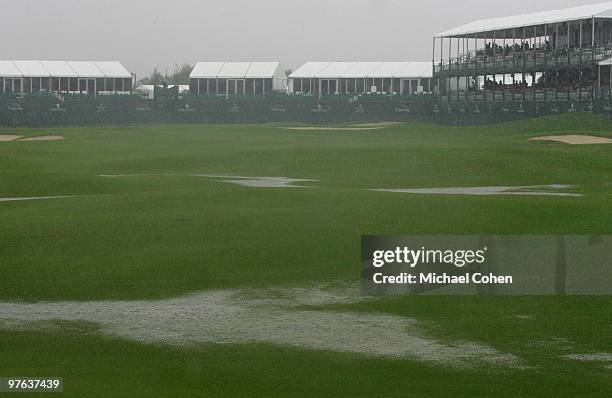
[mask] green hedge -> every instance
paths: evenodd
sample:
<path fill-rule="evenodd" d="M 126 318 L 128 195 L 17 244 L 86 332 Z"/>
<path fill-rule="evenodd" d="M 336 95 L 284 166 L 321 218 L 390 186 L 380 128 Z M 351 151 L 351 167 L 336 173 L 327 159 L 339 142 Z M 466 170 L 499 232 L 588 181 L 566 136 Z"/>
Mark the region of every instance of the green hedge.
<path fill-rule="evenodd" d="M 145 100 L 137 96 L 115 95 L 93 97 L 82 95 L 68 95 L 59 99 L 49 95 L 18 97 L 0 97 L 0 125 L 19 126 L 37 126 L 144 123 L 150 122 L 205 123 L 252 123 L 277 122 L 334 123 L 364 121 L 430 120 L 442 123 L 461 124 L 471 124 L 497 122 L 554 113 L 587 111 L 612 112 L 612 105 L 609 100 L 590 102 L 561 101 L 557 102 L 493 103 L 479 104 L 445 103 L 432 96 L 407 97 L 395 96 L 332 96 L 321 99 L 307 96 L 274 95 L 263 97 L 245 97 L 235 98 L 186 96 L 179 99 L 163 98 L 156 100 Z"/>
<path fill-rule="evenodd" d="M 161 98 L 156 100 L 146 100 L 139 97 L 122 95 L 93 97 L 76 95 L 59 98 L 50 96 L 0 97 L 0 124 L 16 126 L 27 125 L 36 126 L 123 123 L 171 122 L 230 123 L 293 122 L 322 123 L 352 121 L 425 119 L 432 104 L 431 99 L 410 99 L 386 97 L 366 97 L 357 99 L 350 97 L 331 97 L 320 100 L 312 97 L 279 95 L 264 97 L 248 97 L 234 98 L 186 96 L 180 99 Z"/>

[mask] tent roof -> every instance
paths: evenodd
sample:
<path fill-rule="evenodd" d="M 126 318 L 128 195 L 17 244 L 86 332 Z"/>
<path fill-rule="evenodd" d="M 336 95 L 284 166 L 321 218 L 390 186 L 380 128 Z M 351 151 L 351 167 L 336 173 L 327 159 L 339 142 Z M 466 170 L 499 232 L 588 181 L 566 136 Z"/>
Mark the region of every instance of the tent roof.
<path fill-rule="evenodd" d="M 432 78 L 432 67 L 431 62 L 307 62 L 291 74 L 290 78 L 364 78 L 368 77 L 373 78 Z"/>
<path fill-rule="evenodd" d="M 267 78 L 278 77 L 278 71 L 280 66 L 280 62 L 198 62 L 191 73 L 189 78 L 219 78 L 223 79 L 228 78 Z"/>
<path fill-rule="evenodd" d="M 50 75 L 49 73 L 39 61 L 34 61 L 27 60 L 23 61 L 13 61 L 13 62 L 17 68 L 21 72 L 22 76 L 35 77 L 49 77 Z"/>
<path fill-rule="evenodd" d="M 215 78 L 218 76 L 219 72 L 223 66 L 224 62 L 198 62 L 193 69 L 190 75 L 190 78 Z"/>
<path fill-rule="evenodd" d="M 118 61 L 95 61 L 94 63 L 99 70 L 108 78 L 132 78 L 132 74 Z"/>
<path fill-rule="evenodd" d="M 12 61 L 4 61 L 0 60 L 0 76 L 3 77 L 22 77 L 22 73 L 21 72 L 15 65 Z"/>
<path fill-rule="evenodd" d="M 302 65 L 293 72 L 291 73 L 290 78 L 311 78 L 315 76 L 327 66 L 330 62 L 307 62 Z"/>
<path fill-rule="evenodd" d="M 479 20 L 436 34 L 435 37 L 458 37 L 465 36 L 477 33 L 490 32 L 527 26 L 549 24 L 595 18 L 612 18 L 612 2 L 601 3 L 548 11 L 520 15 Z"/>
<path fill-rule="evenodd" d="M 279 73 L 280 63 L 278 62 L 252 62 L 247 73 L 249 78 L 268 78 L 276 75 Z"/>
<path fill-rule="evenodd" d="M 370 76 L 374 70 L 381 66 L 382 62 L 356 62 L 352 67 L 345 71 L 342 75 L 342 77 L 347 78 L 358 78 L 366 76 Z"/>
<path fill-rule="evenodd" d="M 427 61 L 428 62 L 409 62 L 402 65 L 397 73 L 400 76 L 402 76 L 428 78 L 432 78 L 432 67 L 431 62 Z"/>
<path fill-rule="evenodd" d="M 217 78 L 241 78 L 245 77 L 250 67 L 251 63 L 247 62 L 225 62 L 218 75 Z"/>
<path fill-rule="evenodd" d="M 103 72 L 92 62 L 83 62 L 71 61 L 67 64 L 76 72 L 77 76 L 83 76 L 99 78 L 104 78 L 105 76 Z"/>
<path fill-rule="evenodd" d="M 351 67 L 355 66 L 356 62 L 330 62 L 322 69 L 317 73 L 317 77 L 322 78 L 336 78 L 342 75 L 350 69 Z"/>
<path fill-rule="evenodd" d="M 0 61 L 0 76 L 7 77 L 72 77 L 95 78 L 131 78 L 132 76 L 119 62 L 115 61 L 91 62 L 93 61 L 61 61 L 17 60 L 15 61 Z"/>
<path fill-rule="evenodd" d="M 400 76 L 400 70 L 407 68 L 407 63 L 401 62 L 385 62 L 382 63 L 370 72 L 370 76 L 377 77 Z M 429 68 L 432 68 L 431 62 L 428 62 Z M 418 76 L 422 71 L 423 70 L 418 70 Z M 413 77 L 413 75 L 403 75 L 406 76 Z"/>
<path fill-rule="evenodd" d="M 66 61 L 40 61 L 44 68 L 49 72 L 49 76 L 60 77 L 76 77 L 76 72 L 70 66 Z"/>

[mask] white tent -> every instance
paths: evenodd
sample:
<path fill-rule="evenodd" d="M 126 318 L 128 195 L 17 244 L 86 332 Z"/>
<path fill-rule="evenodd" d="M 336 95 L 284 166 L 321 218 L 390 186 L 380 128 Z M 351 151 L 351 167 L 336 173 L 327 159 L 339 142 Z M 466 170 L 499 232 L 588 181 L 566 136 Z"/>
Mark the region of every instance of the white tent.
<path fill-rule="evenodd" d="M 279 62 L 198 62 L 195 66 L 190 75 L 192 93 L 201 93 L 227 95 L 259 93 L 263 93 L 269 91 L 278 91 L 286 89 L 286 78 Z M 264 81 L 269 82 L 267 86 Z"/>
<path fill-rule="evenodd" d="M 198 62 L 193 69 L 189 78 L 216 78 L 220 79 L 235 78 L 284 78 L 279 62 Z"/>
<path fill-rule="evenodd" d="M 27 92 L 46 91 L 69 92 L 104 92 L 131 91 L 132 74 L 117 61 L 104 61 L 100 62 L 84 61 L 59 61 L 37 60 L 9 60 L 0 62 L 0 92 Z"/>
<path fill-rule="evenodd" d="M 430 60 L 425 62 L 307 62 L 294 71 L 290 76 L 291 79 L 304 78 L 370 78 L 374 77 L 379 78 L 432 78 L 432 64 Z"/>
<path fill-rule="evenodd" d="M 432 63 L 428 62 L 306 62 L 290 75 L 290 87 L 292 92 L 324 95 L 338 93 L 394 93 L 411 94 L 426 91 L 431 91 Z"/>

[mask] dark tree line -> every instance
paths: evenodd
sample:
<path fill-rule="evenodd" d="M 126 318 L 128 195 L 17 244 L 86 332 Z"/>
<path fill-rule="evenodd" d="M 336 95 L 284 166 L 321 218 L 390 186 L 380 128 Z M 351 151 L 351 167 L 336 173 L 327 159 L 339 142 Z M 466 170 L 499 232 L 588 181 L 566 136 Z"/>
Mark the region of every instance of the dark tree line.
<path fill-rule="evenodd" d="M 170 85 L 189 85 L 189 76 L 194 68 L 188 64 L 182 64 L 181 66 L 177 66 L 169 75 L 167 71 L 165 75 L 156 69 L 152 72 L 149 76 L 139 80 L 138 84 L 141 85 L 147 84 L 154 85 L 163 85 L 164 83 Z"/>

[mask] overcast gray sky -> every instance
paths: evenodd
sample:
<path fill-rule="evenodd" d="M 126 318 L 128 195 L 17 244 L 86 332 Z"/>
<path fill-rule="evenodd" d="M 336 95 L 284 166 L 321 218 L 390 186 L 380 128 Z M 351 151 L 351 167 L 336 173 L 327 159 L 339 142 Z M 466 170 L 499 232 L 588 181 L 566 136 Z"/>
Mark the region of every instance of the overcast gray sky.
<path fill-rule="evenodd" d="M 422 1 L 394 0 L 52 0 L 1 0 L 2 18 L 0 25 L 0 59 L 99 60 L 119 60 L 140 78 L 156 67 L 162 72 L 173 69 L 175 64 L 213 61 L 278 60 L 287 68 L 294 68 L 309 60 L 385 60 L 390 61 L 413 60 L 431 60 L 432 34 L 478 19 L 540 11 L 601 2 L 596 0 L 540 0 L 536 1 L 444 0 Z"/>

